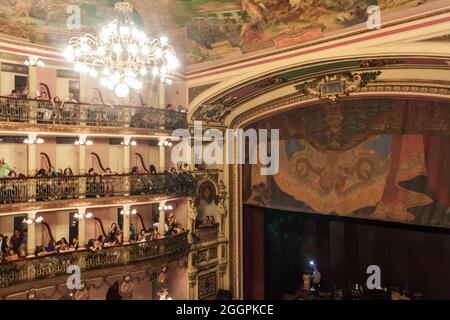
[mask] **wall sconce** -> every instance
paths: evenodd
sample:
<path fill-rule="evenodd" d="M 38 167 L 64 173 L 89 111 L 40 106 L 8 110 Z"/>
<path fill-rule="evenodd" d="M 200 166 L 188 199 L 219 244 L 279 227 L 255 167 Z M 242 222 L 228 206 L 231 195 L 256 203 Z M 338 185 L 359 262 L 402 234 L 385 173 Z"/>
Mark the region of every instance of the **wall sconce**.
<path fill-rule="evenodd" d="M 45 142 L 44 139 L 40 138 L 38 138 L 35 136 L 30 136 L 22 141 L 24 142 L 22 143 L 26 144 L 30 144 L 28 145 L 35 144 L 43 144 Z"/>
<path fill-rule="evenodd" d="M 45 219 L 41 216 L 39 216 L 34 219 L 30 218 L 24 218 L 23 222 L 25 225 L 25 223 L 29 225 L 30 225 L 34 222 L 36 223 L 40 223 Z"/>
<path fill-rule="evenodd" d="M 84 218 L 89 219 L 93 217 L 93 214 L 90 212 L 86 212 L 88 213 L 76 213 L 74 214 L 74 218 L 79 219 L 79 220 Z"/>
<path fill-rule="evenodd" d="M 126 145 L 126 146 L 130 145 L 133 146 L 137 146 L 137 142 L 133 140 L 132 141 L 128 140 L 123 140 L 122 142 L 121 140 L 121 145 Z"/>
<path fill-rule="evenodd" d="M 158 207 L 158 210 L 161 211 L 168 211 L 173 210 L 173 206 L 171 205 L 162 205 Z"/>
<path fill-rule="evenodd" d="M 129 209 L 124 210 L 123 208 L 120 212 L 121 215 L 130 215 L 130 213 Z M 131 210 L 131 213 L 132 215 L 136 215 L 137 214 L 137 210 L 136 209 L 132 209 L 134 210 Z"/>
<path fill-rule="evenodd" d="M 87 140 L 87 136 L 82 135 L 82 136 L 78 137 L 80 138 L 73 143 L 76 145 L 86 145 L 88 146 L 93 145 L 93 141 L 89 140 Z"/>
<path fill-rule="evenodd" d="M 33 66 L 44 67 L 45 65 L 45 63 L 37 57 L 28 57 L 28 59 L 23 63 L 27 66 Z"/>
<path fill-rule="evenodd" d="M 160 141 L 158 142 L 158 146 L 166 146 L 170 147 L 172 146 L 172 142 L 165 140 L 164 141 Z"/>

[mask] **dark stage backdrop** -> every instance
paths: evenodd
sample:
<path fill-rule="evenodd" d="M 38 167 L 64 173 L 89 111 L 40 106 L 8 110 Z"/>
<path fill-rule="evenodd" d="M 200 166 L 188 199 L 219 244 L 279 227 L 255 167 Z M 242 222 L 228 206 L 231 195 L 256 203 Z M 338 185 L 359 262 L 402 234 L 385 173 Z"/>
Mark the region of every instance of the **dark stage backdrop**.
<path fill-rule="evenodd" d="M 328 288 L 344 288 L 353 283 L 365 284 L 367 278 L 366 267 L 373 264 L 381 267 L 382 287 L 395 286 L 424 294 L 423 299 L 450 299 L 450 230 L 441 228 L 420 227 L 396 223 L 313 214 L 287 212 L 246 205 L 244 209 L 244 294 L 246 299 L 281 299 L 283 294 L 292 293 L 302 285 L 302 272 L 310 259 L 316 261 L 322 276 L 322 285 Z"/>

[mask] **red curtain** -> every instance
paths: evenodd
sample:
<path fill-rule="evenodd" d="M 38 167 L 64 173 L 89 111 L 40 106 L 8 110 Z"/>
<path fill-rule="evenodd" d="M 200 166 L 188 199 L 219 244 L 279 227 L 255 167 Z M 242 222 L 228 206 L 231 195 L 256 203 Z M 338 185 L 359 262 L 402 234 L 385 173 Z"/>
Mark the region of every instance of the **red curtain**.
<path fill-rule="evenodd" d="M 265 273 L 264 268 L 264 213 L 262 208 L 245 205 L 244 207 L 243 226 L 244 268 L 244 299 L 255 300 L 260 300 L 265 298 L 265 294 L 264 277 Z"/>

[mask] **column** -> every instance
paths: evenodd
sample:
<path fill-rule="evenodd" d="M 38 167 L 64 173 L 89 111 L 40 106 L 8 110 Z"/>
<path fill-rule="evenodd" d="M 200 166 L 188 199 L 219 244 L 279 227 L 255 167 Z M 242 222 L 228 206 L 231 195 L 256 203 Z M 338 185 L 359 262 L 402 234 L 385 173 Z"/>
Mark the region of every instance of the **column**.
<path fill-rule="evenodd" d="M 35 227 L 36 229 L 36 223 L 34 220 L 36 216 L 36 212 L 34 210 L 33 212 L 29 212 L 27 216 L 29 218 L 27 219 L 32 219 L 33 221 L 31 224 L 27 225 L 27 257 L 33 257 L 35 256 L 36 244 L 36 232 Z"/>
<path fill-rule="evenodd" d="M 128 205 L 124 205 L 123 210 L 124 210 L 123 221 L 123 244 L 128 244 L 130 241 L 130 206 Z"/>
<path fill-rule="evenodd" d="M 32 143 L 34 144 L 28 144 L 27 147 L 27 171 L 28 177 L 35 177 L 36 175 L 36 144 Z M 36 188 L 35 179 L 28 179 L 28 201 L 30 202 L 34 202 L 35 200 Z M 28 139 L 34 141 L 35 141 L 36 137 L 36 135 L 29 135 Z"/>
<path fill-rule="evenodd" d="M 129 136 L 124 136 L 123 138 L 124 142 L 123 149 L 123 174 L 129 174 L 130 172 L 130 145 L 131 137 Z M 130 192 L 130 177 L 125 175 L 124 180 L 124 195 L 128 196 Z"/>
<path fill-rule="evenodd" d="M 159 172 L 161 173 L 165 172 L 166 168 L 165 159 L 165 148 L 164 144 L 161 144 L 159 147 Z M 162 139 L 160 142 L 164 142 Z"/>
<path fill-rule="evenodd" d="M 37 97 L 37 92 L 39 88 L 38 82 L 37 67 L 38 66 L 31 66 L 30 64 L 29 68 L 28 81 L 28 94 L 29 98 L 33 99 Z"/>
<path fill-rule="evenodd" d="M 86 230 L 85 226 L 86 216 L 85 218 L 86 209 L 85 207 L 82 207 L 78 208 L 78 213 L 80 216 L 80 218 L 78 220 L 78 235 L 79 249 L 85 249 L 86 243 Z"/>
<path fill-rule="evenodd" d="M 161 109 L 165 109 L 166 104 L 165 93 L 165 83 L 162 81 L 160 81 L 158 89 L 158 98 L 159 106 Z"/>
<path fill-rule="evenodd" d="M 160 209 L 159 210 L 159 218 L 158 229 L 160 237 L 165 235 L 165 213 L 164 209 Z M 159 202 L 159 207 L 162 208 L 165 204 L 165 202 L 161 202 L 160 204 Z"/>
<path fill-rule="evenodd" d="M 84 176 L 86 173 L 86 145 L 84 144 L 79 144 L 79 174 L 80 176 Z M 82 178 L 79 178 L 79 198 L 85 198 L 86 186 L 86 178 L 84 177 L 80 177 Z M 79 140 L 83 139 L 80 135 Z"/>

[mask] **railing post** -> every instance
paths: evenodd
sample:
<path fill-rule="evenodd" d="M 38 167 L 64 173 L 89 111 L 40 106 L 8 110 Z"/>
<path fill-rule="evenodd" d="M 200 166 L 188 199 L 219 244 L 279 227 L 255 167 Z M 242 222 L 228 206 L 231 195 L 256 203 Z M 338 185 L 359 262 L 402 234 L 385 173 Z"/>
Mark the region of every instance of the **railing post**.
<path fill-rule="evenodd" d="M 28 100 L 28 115 L 30 120 L 29 121 L 30 124 L 36 124 L 37 122 L 37 101 L 35 100 Z"/>
<path fill-rule="evenodd" d="M 27 231 L 27 258 L 33 257 L 35 256 L 36 244 L 36 234 L 35 230 L 36 224 L 35 217 L 36 219 L 36 213 L 34 210 L 33 212 L 29 212 L 27 217 L 32 220 L 32 224 L 28 224 Z"/>
<path fill-rule="evenodd" d="M 122 111 L 123 115 L 124 127 L 130 127 L 131 121 L 131 108 L 123 108 Z"/>
<path fill-rule="evenodd" d="M 87 114 L 89 106 L 80 104 L 77 105 L 78 109 L 79 119 L 79 124 L 82 126 L 86 126 L 87 122 Z"/>

